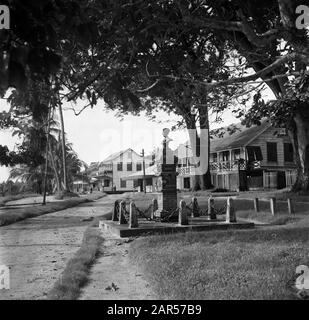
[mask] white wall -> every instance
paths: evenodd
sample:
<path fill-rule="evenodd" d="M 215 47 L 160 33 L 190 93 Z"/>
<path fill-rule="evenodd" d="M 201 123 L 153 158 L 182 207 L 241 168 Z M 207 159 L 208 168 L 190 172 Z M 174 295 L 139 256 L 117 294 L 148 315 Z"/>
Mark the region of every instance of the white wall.
<path fill-rule="evenodd" d="M 127 180 L 126 182 L 126 186 L 125 188 L 121 188 L 120 179 L 128 176 L 138 171 L 137 168 L 137 163 L 143 163 L 143 158 L 133 151 L 128 150 L 123 154 L 119 157 L 112 160 L 113 164 L 113 185 L 116 186 L 116 190 L 132 190 L 134 186 L 133 184 L 133 180 Z M 117 167 L 117 163 L 122 161 L 123 165 L 123 170 L 118 172 Z M 127 163 L 129 163 L 132 162 L 132 171 L 127 171 Z M 151 162 L 151 160 L 147 159 L 145 159 L 145 167 L 147 168 Z"/>

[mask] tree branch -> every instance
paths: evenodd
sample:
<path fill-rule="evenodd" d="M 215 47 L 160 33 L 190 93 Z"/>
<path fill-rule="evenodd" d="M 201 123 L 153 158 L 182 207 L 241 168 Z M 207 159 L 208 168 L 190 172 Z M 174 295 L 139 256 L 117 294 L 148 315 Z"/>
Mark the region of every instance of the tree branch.
<path fill-rule="evenodd" d="M 146 92 L 153 88 L 154 87 L 159 83 L 160 79 L 157 79 L 155 82 L 148 87 L 144 89 L 135 90 L 137 91 L 135 92 L 141 93 Z"/>
<path fill-rule="evenodd" d="M 167 78 L 174 81 L 178 81 L 180 80 L 198 84 L 203 85 L 207 89 L 213 89 L 220 86 L 226 86 L 231 85 L 237 83 L 243 83 L 253 81 L 259 78 L 266 76 L 279 67 L 284 64 L 290 61 L 295 61 L 297 58 L 308 65 L 309 63 L 309 57 L 305 55 L 296 53 L 293 53 L 280 57 L 274 62 L 268 66 L 261 70 L 251 75 L 242 77 L 232 78 L 227 80 L 209 83 L 208 82 L 195 80 L 191 78 L 187 78 L 179 77 L 171 75 L 162 75 L 159 77 Z M 267 80 L 263 79 L 264 82 L 279 78 L 285 77 L 291 75 L 297 75 L 300 73 L 294 72 L 293 73 L 276 75 Z M 148 75 L 151 77 L 158 77 L 158 75 Z"/>
<path fill-rule="evenodd" d="M 229 21 L 219 20 L 208 18 L 201 20 L 194 17 L 194 20 L 186 19 L 191 21 L 187 21 L 201 27 L 202 27 L 220 30 L 239 32 L 242 32 L 248 39 L 251 43 L 258 47 L 265 47 L 280 34 L 278 29 L 271 29 L 266 32 L 262 34 L 258 34 L 247 21 L 243 14 L 240 12 L 238 12 L 241 17 L 242 21 Z"/>

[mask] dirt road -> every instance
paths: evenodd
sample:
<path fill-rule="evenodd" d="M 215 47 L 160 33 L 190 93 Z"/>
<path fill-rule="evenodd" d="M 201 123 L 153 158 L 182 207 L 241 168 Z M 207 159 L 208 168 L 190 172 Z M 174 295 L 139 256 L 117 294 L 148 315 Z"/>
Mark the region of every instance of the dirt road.
<path fill-rule="evenodd" d="M 64 269 L 67 262 L 79 248 L 83 237 L 83 234 L 90 222 L 82 220 L 89 218 L 102 215 L 110 211 L 113 205 L 116 196 L 108 196 L 94 202 L 86 203 L 79 206 L 60 211 L 35 218 L 29 219 L 4 227 L 0 227 L 0 265 L 7 265 L 10 269 L 10 290 L 0 290 L 0 299 L 44 299 L 49 291 Z"/>
<path fill-rule="evenodd" d="M 130 262 L 128 256 L 128 252 L 130 245 L 130 239 L 126 238 L 120 238 L 111 234 L 108 230 L 102 230 L 102 234 L 104 239 L 103 248 L 103 254 L 92 268 L 89 277 L 89 283 L 82 291 L 80 298 L 80 300 L 130 300 L 134 299 L 139 300 L 153 300 L 158 299 L 150 286 L 144 278 L 138 267 Z"/>

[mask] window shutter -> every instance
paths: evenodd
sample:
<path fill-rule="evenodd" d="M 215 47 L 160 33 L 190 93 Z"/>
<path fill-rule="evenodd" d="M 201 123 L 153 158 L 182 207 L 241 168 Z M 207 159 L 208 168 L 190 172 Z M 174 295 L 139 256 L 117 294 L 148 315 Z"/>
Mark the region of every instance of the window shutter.
<path fill-rule="evenodd" d="M 247 149 L 248 161 L 250 162 L 255 161 L 254 148 L 250 146 L 248 146 Z"/>
<path fill-rule="evenodd" d="M 270 162 L 277 162 L 277 143 L 275 142 L 267 142 L 267 160 Z"/>
<path fill-rule="evenodd" d="M 263 160 L 262 151 L 261 153 L 261 149 L 258 145 L 256 148 L 255 146 L 255 157 L 257 161 L 261 161 Z"/>

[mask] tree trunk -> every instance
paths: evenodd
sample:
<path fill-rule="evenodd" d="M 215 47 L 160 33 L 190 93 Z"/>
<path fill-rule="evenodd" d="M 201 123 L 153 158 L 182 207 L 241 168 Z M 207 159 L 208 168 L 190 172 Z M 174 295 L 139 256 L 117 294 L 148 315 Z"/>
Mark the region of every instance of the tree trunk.
<path fill-rule="evenodd" d="M 67 176 L 66 157 L 66 149 L 65 140 L 64 121 L 63 117 L 62 104 L 60 100 L 58 101 L 59 107 L 59 111 L 61 127 L 61 134 L 62 136 L 61 141 L 62 153 L 63 171 L 63 181 L 64 191 L 69 191 L 69 189 L 67 180 Z"/>
<path fill-rule="evenodd" d="M 289 135 L 293 145 L 296 165 L 297 165 L 297 178 L 292 190 L 295 191 L 303 191 L 305 192 L 309 190 L 309 125 L 308 127 L 309 119 L 309 112 L 308 107 L 301 107 L 298 113 L 295 114 L 292 121 L 288 128 Z"/>
<path fill-rule="evenodd" d="M 208 108 L 206 103 L 206 106 L 199 108 L 200 120 L 199 119 L 200 125 L 200 129 L 206 130 L 208 131 L 207 144 L 207 172 L 201 175 L 200 178 L 200 185 L 202 190 L 211 189 L 213 186 L 211 182 L 210 168 L 209 164 L 210 152 L 210 146 L 209 127 L 209 123 Z"/>
<path fill-rule="evenodd" d="M 198 137 L 196 128 L 195 117 L 194 115 L 189 115 L 191 116 L 186 115 L 185 119 L 187 128 L 188 130 L 189 138 L 191 147 L 196 146 L 197 146 Z M 193 191 L 197 191 L 201 189 L 200 184 L 200 180 L 199 175 L 193 175 L 192 178 L 192 186 Z"/>
<path fill-rule="evenodd" d="M 48 107 L 47 126 L 46 138 L 46 142 L 45 161 L 45 166 L 43 182 L 43 198 L 42 205 L 46 205 L 47 180 L 48 162 L 49 143 L 50 129 L 51 111 L 51 107 L 49 103 Z"/>
<path fill-rule="evenodd" d="M 50 152 L 49 154 L 51 161 L 51 162 L 54 172 L 57 188 L 57 191 L 60 192 L 61 190 L 61 186 L 60 179 L 56 166 L 54 158 L 51 149 L 52 151 L 51 144 L 49 147 Z"/>

